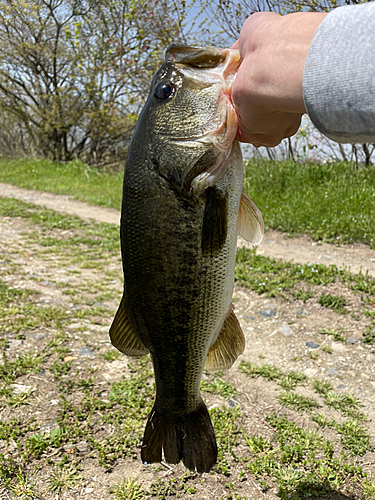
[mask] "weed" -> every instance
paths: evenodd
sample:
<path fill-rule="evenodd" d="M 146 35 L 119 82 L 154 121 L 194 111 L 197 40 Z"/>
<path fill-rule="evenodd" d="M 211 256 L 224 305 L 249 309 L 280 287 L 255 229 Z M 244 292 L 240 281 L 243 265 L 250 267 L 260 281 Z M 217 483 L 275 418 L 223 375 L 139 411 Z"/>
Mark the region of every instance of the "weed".
<path fill-rule="evenodd" d="M 239 368 L 250 377 L 258 377 L 260 376 L 266 379 L 275 381 L 279 385 L 283 388 L 287 390 L 293 389 L 298 385 L 303 385 L 306 383 L 307 379 L 306 375 L 300 372 L 292 371 L 284 372 L 280 369 L 272 365 L 266 364 L 260 365 L 256 365 L 250 362 L 244 361 L 240 363 Z"/>
<path fill-rule="evenodd" d="M 303 385 L 305 384 L 307 380 L 307 376 L 304 374 L 300 372 L 289 371 L 284 374 L 279 383 L 280 386 L 284 389 L 288 390 L 293 389 L 298 385 Z"/>
<path fill-rule="evenodd" d="M 231 409 L 224 409 L 218 407 L 209 411 L 215 432 L 218 449 L 218 456 L 217 463 L 214 469 L 219 472 L 225 475 L 230 474 L 230 466 L 228 460 L 228 455 L 231 455 L 236 462 L 238 459 L 235 453 L 234 448 L 242 434 L 242 429 L 239 424 L 240 411 L 238 407 Z"/>
<path fill-rule="evenodd" d="M 82 475 L 78 471 L 78 467 L 73 461 L 69 466 L 56 469 L 47 480 L 49 485 L 46 491 L 60 494 L 64 490 L 71 489 L 75 487 L 78 487 L 82 480 Z"/>
<path fill-rule="evenodd" d="M 25 451 L 29 459 L 33 457 L 36 458 L 40 458 L 43 453 L 50 447 L 58 448 L 64 441 L 65 437 L 64 430 L 58 427 L 50 431 L 42 431 L 38 434 L 34 434 L 26 438 L 25 445 Z"/>
<path fill-rule="evenodd" d="M 332 386 L 330 382 L 326 380 L 318 379 L 312 379 L 312 385 L 316 392 L 324 395 L 328 393 L 328 392 L 332 390 Z"/>
<path fill-rule="evenodd" d="M 308 499 L 313 498 L 322 498 L 324 493 L 328 499 L 333 497 L 333 491 L 340 491 L 344 486 L 348 477 L 354 478 L 358 481 L 368 481 L 368 476 L 363 471 L 361 467 L 351 463 L 342 452 L 339 459 L 334 457 L 332 443 L 316 432 L 299 427 L 296 423 L 289 421 L 285 415 L 280 417 L 275 414 L 271 414 L 266 417 L 267 422 L 275 429 L 275 435 L 270 447 L 259 452 L 247 467 L 259 478 L 266 476 L 273 476 L 277 478 L 278 490 L 278 495 L 281 499 L 294 498 Z M 292 492 L 299 496 L 291 496 Z"/>
<path fill-rule="evenodd" d="M 313 408 L 317 408 L 321 405 L 313 398 L 299 395 L 296 393 L 283 391 L 278 397 L 279 403 L 283 406 L 289 407 L 295 410 L 300 411 L 308 411 Z"/>
<path fill-rule="evenodd" d="M 15 480 L 13 484 L 9 484 L 9 488 L 16 497 L 22 497 L 23 500 L 34 500 L 35 498 L 34 482 L 26 475 L 19 468 L 19 472 L 16 475 Z"/>
<path fill-rule="evenodd" d="M 64 344 L 67 340 L 67 335 L 60 331 L 57 331 L 54 335 L 53 339 L 48 342 L 45 347 L 44 351 L 47 352 L 51 350 L 55 353 L 61 355 L 65 354 L 70 351 L 69 350 Z"/>
<path fill-rule="evenodd" d="M 109 361 L 111 362 L 121 357 L 121 353 L 118 351 L 114 349 L 108 351 L 101 356 L 107 361 Z"/>
<path fill-rule="evenodd" d="M 367 450 L 371 450 L 372 448 L 369 443 L 370 439 L 370 435 L 360 426 L 358 420 L 348 420 L 350 421 L 335 425 L 336 429 L 341 436 L 341 442 L 344 448 L 350 451 L 353 456 L 356 455 L 362 456 Z"/>
<path fill-rule="evenodd" d="M 145 500 L 147 497 L 146 492 L 142 488 L 140 484 L 133 478 L 127 479 L 123 478 L 120 483 L 115 483 L 114 487 L 112 490 L 115 496 L 115 500 Z"/>
<path fill-rule="evenodd" d="M 14 393 L 12 392 L 5 400 L 5 404 L 10 406 L 16 408 L 20 406 L 28 404 L 28 400 L 32 390 L 31 388 L 28 392 L 22 392 Z"/>
<path fill-rule="evenodd" d="M 60 362 L 54 361 L 49 369 L 53 374 L 56 382 L 59 389 L 62 393 L 68 393 L 75 388 L 79 387 L 90 388 L 93 384 L 93 380 L 90 378 L 86 379 L 81 377 L 82 375 L 78 369 L 74 377 L 65 377 L 71 369 L 71 361 Z"/>
<path fill-rule="evenodd" d="M 332 354 L 332 349 L 329 345 L 325 344 L 321 346 L 321 350 L 324 352 L 329 353 L 327 354 Z"/>
<path fill-rule="evenodd" d="M 325 402 L 327 406 L 332 407 L 339 411 L 345 415 L 347 415 L 347 412 L 358 407 L 362 406 L 361 402 L 350 394 L 339 394 L 332 392 L 327 392 L 324 394 L 325 398 Z"/>
<path fill-rule="evenodd" d="M 152 496 L 156 496 L 159 500 L 163 500 L 167 497 L 176 495 L 176 486 L 177 480 L 175 479 L 164 481 L 160 478 L 157 481 L 151 484 L 150 492 Z"/>
<path fill-rule="evenodd" d="M 8 308 L 17 303 L 25 299 L 31 295 L 35 295 L 37 293 L 33 290 L 29 289 L 22 289 L 18 288 L 10 287 L 3 282 L 5 281 L 0 280 L 0 305 L 1 309 Z"/>
<path fill-rule="evenodd" d="M 364 338 L 363 342 L 367 344 L 373 344 L 375 341 L 375 332 L 372 325 L 369 325 L 365 327 L 362 333 L 362 334 Z"/>
<path fill-rule="evenodd" d="M 308 299 L 312 298 L 315 296 L 314 292 L 313 292 L 309 290 L 305 290 L 304 288 L 302 288 L 295 292 L 292 292 L 292 296 L 297 300 L 301 300 L 305 303 Z"/>
<path fill-rule="evenodd" d="M 345 394 L 327 393 L 324 397 L 326 405 L 334 408 L 345 417 L 349 417 L 358 421 L 363 421 L 367 420 L 367 416 L 360 411 L 359 407 L 363 406 L 360 401 L 355 398 L 350 394 Z"/>
<path fill-rule="evenodd" d="M 329 329 L 323 329 L 323 330 L 319 332 L 319 333 L 333 337 L 334 340 L 338 342 L 339 341 L 344 342 L 346 341 L 346 337 L 345 337 L 341 334 L 341 330 Z"/>
<path fill-rule="evenodd" d="M 19 356 L 12 361 L 7 358 L 6 354 L 4 349 L 3 354 L 3 364 L 0 364 L 0 378 L 4 383 L 9 384 L 21 376 L 28 373 L 38 373 L 41 369 L 41 364 L 45 358 L 45 354 L 40 354 L 36 351 L 32 352 L 28 352 L 23 355 Z"/>
<path fill-rule="evenodd" d="M 347 312 L 344 308 L 344 307 L 347 303 L 346 298 L 342 296 L 335 296 L 330 294 L 326 294 L 322 293 L 319 298 L 318 300 L 319 304 L 320 304 L 324 307 L 330 308 L 336 312 L 343 314 Z"/>
<path fill-rule="evenodd" d="M 223 380 L 220 373 L 216 373 L 212 378 L 212 380 L 201 380 L 201 390 L 208 393 L 218 394 L 224 398 L 228 399 L 236 395 L 238 391 L 231 384 Z"/>
<path fill-rule="evenodd" d="M 281 378 L 283 371 L 274 366 L 266 364 L 262 365 L 256 365 L 250 362 L 242 361 L 239 366 L 240 370 L 247 374 L 249 376 L 253 378 L 258 377 L 262 377 L 269 380 L 276 380 Z"/>
<path fill-rule="evenodd" d="M 66 375 L 70 370 L 71 368 L 71 361 L 61 362 L 54 361 L 50 368 L 49 369 L 54 375 L 56 379 L 60 380 L 62 376 Z"/>
<path fill-rule="evenodd" d="M 314 351 L 308 351 L 306 354 L 307 357 L 315 361 L 319 359 L 319 355 L 318 352 Z"/>
<path fill-rule="evenodd" d="M 336 424 L 335 420 L 331 419 L 328 419 L 323 413 L 319 412 L 320 413 L 316 413 L 311 416 L 311 420 L 317 423 L 320 427 L 324 428 L 325 427 L 334 427 Z"/>
<path fill-rule="evenodd" d="M 252 436 L 250 437 L 245 437 L 245 441 L 246 445 L 250 448 L 251 452 L 255 454 L 258 453 L 263 453 L 269 451 L 272 447 L 272 446 L 269 440 L 262 437 L 262 436 L 258 437 L 254 437 Z"/>

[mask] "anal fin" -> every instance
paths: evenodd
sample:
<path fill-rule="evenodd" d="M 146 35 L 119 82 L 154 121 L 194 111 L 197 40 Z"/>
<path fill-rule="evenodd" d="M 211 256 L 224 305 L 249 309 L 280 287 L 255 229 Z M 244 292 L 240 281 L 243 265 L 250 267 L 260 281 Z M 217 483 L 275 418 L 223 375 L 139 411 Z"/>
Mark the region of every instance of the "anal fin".
<path fill-rule="evenodd" d="M 246 193 L 244 190 L 241 196 L 238 220 L 238 224 L 237 233 L 247 241 L 255 245 L 259 244 L 262 241 L 264 233 L 264 224 L 261 212 L 260 211 Z"/>
<path fill-rule="evenodd" d="M 222 328 L 215 342 L 209 349 L 205 367 L 208 371 L 212 373 L 228 369 L 231 367 L 239 355 L 243 353 L 245 346 L 245 339 L 241 327 L 233 309 L 233 305 L 231 304 L 230 309 Z"/>
<path fill-rule="evenodd" d="M 126 355 L 134 357 L 140 357 L 148 353 L 148 350 L 139 339 L 133 329 L 133 327 L 130 321 L 130 315 L 128 309 L 126 297 L 125 293 L 124 293 L 112 324 L 109 331 L 111 342 L 113 346 Z"/>

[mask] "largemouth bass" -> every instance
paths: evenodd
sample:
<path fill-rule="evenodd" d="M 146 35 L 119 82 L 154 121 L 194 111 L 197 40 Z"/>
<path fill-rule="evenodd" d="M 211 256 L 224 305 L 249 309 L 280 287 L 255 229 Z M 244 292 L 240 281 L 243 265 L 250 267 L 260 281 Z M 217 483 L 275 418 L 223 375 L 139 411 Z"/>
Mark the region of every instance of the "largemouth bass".
<path fill-rule="evenodd" d="M 144 463 L 161 462 L 163 452 L 166 463 L 177 464 L 181 459 L 186 467 L 201 473 L 209 470 L 217 461 L 217 447 L 214 432 L 208 411 L 200 393 L 200 383 L 204 367 L 212 372 L 228 369 L 244 349 L 244 336 L 231 304 L 233 288 L 237 230 L 249 241 L 258 244 L 263 236 L 263 221 L 259 210 L 242 191 L 243 171 L 240 147 L 236 141 L 237 119 L 230 98 L 231 87 L 240 61 L 236 50 L 171 45 L 167 50 L 165 62 L 154 77 L 147 102 L 139 118 L 131 143 L 124 176 L 121 222 L 121 242 L 124 278 L 124 294 L 110 330 L 111 343 L 127 356 L 141 356 L 149 352 L 153 363 L 156 385 L 156 398 L 145 429 L 141 457 Z"/>

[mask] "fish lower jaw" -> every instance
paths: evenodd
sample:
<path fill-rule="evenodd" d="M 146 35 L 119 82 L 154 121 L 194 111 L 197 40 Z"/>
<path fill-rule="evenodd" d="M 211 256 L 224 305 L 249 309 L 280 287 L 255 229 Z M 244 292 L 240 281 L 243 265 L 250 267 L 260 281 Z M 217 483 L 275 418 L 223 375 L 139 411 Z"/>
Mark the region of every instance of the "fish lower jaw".
<path fill-rule="evenodd" d="M 225 81 L 231 86 L 234 80 L 236 74 L 241 62 L 240 54 L 239 50 L 235 49 L 225 49 L 227 52 L 227 56 L 222 66 L 222 75 Z"/>
<path fill-rule="evenodd" d="M 225 152 L 229 150 L 236 136 L 237 132 L 237 116 L 231 100 L 229 96 L 223 93 L 220 95 L 219 109 L 224 107 L 224 111 L 222 120 L 220 126 L 215 130 L 207 134 L 207 138 L 211 139 L 212 142 L 216 149 L 222 152 Z"/>

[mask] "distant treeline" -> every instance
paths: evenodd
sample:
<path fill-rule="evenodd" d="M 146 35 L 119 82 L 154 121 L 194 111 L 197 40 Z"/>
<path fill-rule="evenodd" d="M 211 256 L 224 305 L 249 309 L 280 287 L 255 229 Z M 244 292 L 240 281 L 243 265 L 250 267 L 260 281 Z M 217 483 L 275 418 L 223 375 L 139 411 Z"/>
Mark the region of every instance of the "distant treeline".
<path fill-rule="evenodd" d="M 203 45 L 230 46 L 238 36 L 243 23 L 251 12 L 271 10 L 283 14 L 300 10 L 327 11 L 340 5 L 344 0 L 193 0 L 189 3 L 184 0 L 29 0 L 0 0 L 0 155 L 20 156 L 33 155 L 65 162 L 79 158 L 91 166 L 121 161 L 125 157 L 138 115 L 148 93 L 152 77 L 164 57 L 165 48 L 172 42 L 179 42 Z M 369 164 L 375 147 L 368 145 L 358 145 L 349 155 L 348 150 L 325 143 L 304 130 L 296 139 L 290 140 L 277 150 L 265 152 L 272 158 L 312 159 L 318 150 L 332 151 L 332 155 L 345 160 L 355 159 Z M 345 0 L 345 3 L 358 3 L 357 0 Z"/>
<path fill-rule="evenodd" d="M 173 1 L 165 0 L 132 1 L 122 0 L 31 0 L 27 2 L 20 0 L 0 1 L 0 112 L 2 117 L 0 125 L 0 153 L 19 154 L 31 152 L 60 161 L 82 158 L 89 163 L 99 163 L 113 156 L 118 157 L 124 154 L 141 106 L 147 94 L 152 76 L 163 57 L 165 47 L 180 37 L 181 13 Z"/>

